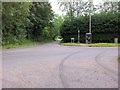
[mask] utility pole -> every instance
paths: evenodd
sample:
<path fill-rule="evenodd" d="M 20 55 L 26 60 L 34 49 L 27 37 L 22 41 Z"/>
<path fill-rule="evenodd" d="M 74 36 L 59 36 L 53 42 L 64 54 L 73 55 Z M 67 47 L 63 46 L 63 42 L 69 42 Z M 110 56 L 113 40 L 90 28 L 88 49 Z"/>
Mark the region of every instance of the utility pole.
<path fill-rule="evenodd" d="M 92 41 L 92 36 L 91 23 L 91 17 L 92 11 L 93 1 L 91 0 L 89 0 L 89 31 L 90 32 L 86 33 L 86 43 L 91 43 Z"/>
<path fill-rule="evenodd" d="M 78 43 L 80 43 L 80 31 L 78 29 Z"/>
<path fill-rule="evenodd" d="M 91 19 L 92 7 L 92 2 L 93 4 L 92 0 L 89 0 L 89 33 L 91 33 Z"/>

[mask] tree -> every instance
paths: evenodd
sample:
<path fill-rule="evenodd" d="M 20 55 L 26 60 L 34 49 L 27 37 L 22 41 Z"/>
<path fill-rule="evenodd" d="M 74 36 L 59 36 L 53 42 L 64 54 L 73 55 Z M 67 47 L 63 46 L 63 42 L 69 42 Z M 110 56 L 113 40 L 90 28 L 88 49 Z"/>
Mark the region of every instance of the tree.
<path fill-rule="evenodd" d="M 31 9 L 30 10 L 30 17 L 29 18 L 31 22 L 31 27 L 27 30 L 31 29 L 30 30 L 28 35 L 31 35 L 29 37 L 36 41 L 42 40 L 41 39 L 45 36 L 43 34 L 43 30 L 46 30 L 46 26 L 47 27 L 51 28 L 51 24 L 53 24 L 51 22 L 53 18 L 54 15 L 53 14 L 50 3 L 46 2 L 33 2 L 33 5 Z"/>
<path fill-rule="evenodd" d="M 2 7 L 2 2 L 0 0 L 0 46 L 2 46 L 2 10 L 1 5 Z"/>
<path fill-rule="evenodd" d="M 3 2 L 2 5 L 2 36 L 3 36 L 2 41 L 3 41 L 2 44 L 5 45 L 9 44 L 13 44 L 17 43 L 18 44 L 22 44 L 24 41 L 30 39 L 28 40 L 40 41 L 43 37 L 43 39 L 47 37 L 48 37 L 48 31 L 50 36 L 51 34 L 52 20 L 54 15 L 53 15 L 50 3 L 46 2 Z M 46 29 L 47 31 L 46 33 Z"/>
<path fill-rule="evenodd" d="M 92 41 L 93 43 L 106 42 L 112 42 L 110 43 L 114 42 L 114 38 L 120 38 L 120 36 L 117 34 L 120 33 L 119 26 L 118 28 L 119 23 L 118 19 L 119 19 L 118 15 L 113 13 L 97 13 L 93 15 L 92 16 Z M 88 33 L 89 20 L 89 16 L 87 14 L 86 16 L 82 16 L 73 18 L 72 20 L 68 18 L 65 19 L 60 29 L 61 36 L 63 37 L 63 42 L 70 42 L 70 38 L 75 38 L 75 42 L 79 41 L 77 40 L 78 38 L 77 39 L 78 32 L 76 31 L 80 30 L 80 42 L 83 42 L 84 44 L 85 40 L 85 34 Z"/>
<path fill-rule="evenodd" d="M 59 3 L 60 7 L 61 10 L 66 12 L 68 16 L 73 16 L 77 17 L 87 14 L 88 16 L 89 12 L 89 8 L 90 10 L 89 5 L 91 4 L 87 1 L 81 0 L 76 0 L 78 1 L 74 0 L 73 1 L 65 2 L 61 2 Z M 94 7 L 94 5 L 91 6 Z M 95 10 L 95 9 L 94 8 L 94 10 Z"/>
<path fill-rule="evenodd" d="M 103 1 L 103 4 L 101 4 L 101 3 L 95 6 L 95 8 L 97 11 L 98 12 L 111 13 L 118 13 L 119 9 L 119 2 L 115 1 Z"/>
<path fill-rule="evenodd" d="M 27 2 L 21 2 L 23 3 L 16 2 L 12 3 L 14 2 L 3 2 L 2 5 L 2 27 L 3 45 L 6 44 L 22 43 L 22 42 L 25 38 L 26 37 L 25 32 L 26 34 L 26 27 L 29 23 L 29 20 L 27 18 L 29 15 L 29 9 L 31 5 L 31 3 Z"/>
<path fill-rule="evenodd" d="M 53 39 L 56 35 L 60 35 L 60 28 L 63 22 L 63 17 L 58 15 L 56 15 L 53 20 L 52 23 L 53 23 L 53 27 L 51 33 L 52 31 L 52 35 Z"/>

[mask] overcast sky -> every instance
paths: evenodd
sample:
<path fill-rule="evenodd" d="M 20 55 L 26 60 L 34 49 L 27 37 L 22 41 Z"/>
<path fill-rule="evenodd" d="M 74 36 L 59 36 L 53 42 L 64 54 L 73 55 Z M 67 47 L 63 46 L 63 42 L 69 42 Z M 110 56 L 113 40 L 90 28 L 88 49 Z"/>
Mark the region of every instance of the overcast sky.
<path fill-rule="evenodd" d="M 59 6 L 57 0 L 49 0 L 51 3 L 53 11 L 57 14 L 62 15 L 63 13 L 60 9 L 59 11 Z M 93 4 L 98 4 L 103 2 L 103 0 L 93 0 Z"/>

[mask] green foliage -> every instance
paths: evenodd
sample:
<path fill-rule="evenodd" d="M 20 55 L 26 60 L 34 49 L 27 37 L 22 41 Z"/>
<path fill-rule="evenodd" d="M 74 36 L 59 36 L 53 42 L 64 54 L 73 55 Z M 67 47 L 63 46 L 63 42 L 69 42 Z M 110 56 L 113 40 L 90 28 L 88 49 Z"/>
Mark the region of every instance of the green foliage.
<path fill-rule="evenodd" d="M 28 30 L 30 29 L 29 34 L 28 32 L 28 37 L 34 40 L 35 41 L 40 41 L 44 36 L 48 37 L 49 36 L 45 34 L 50 33 L 50 31 L 52 24 L 51 22 L 53 18 L 53 13 L 51 9 L 51 5 L 47 2 L 33 2 L 32 8 L 30 10 L 30 17 L 29 18 L 32 24 L 31 25 Z M 47 29 L 47 33 L 45 29 L 47 28 L 46 27 L 50 29 L 48 31 Z"/>
<path fill-rule="evenodd" d="M 2 5 L 2 34 L 3 38 L 2 39 L 2 43 L 3 45 L 16 44 L 16 43 L 20 45 L 21 44 L 27 39 L 35 41 L 40 41 L 41 39 L 50 37 L 51 30 L 50 30 L 52 25 L 51 20 L 52 20 L 54 15 L 53 14 L 52 12 L 50 3 L 46 2 L 3 2 Z"/>
<path fill-rule="evenodd" d="M 2 8 L 1 5 L 2 7 L 2 2 L 0 0 L 0 49 L 2 45 Z"/>
<path fill-rule="evenodd" d="M 50 35 L 51 37 L 50 31 L 50 27 L 45 27 L 43 30 L 43 36 L 47 38 L 51 38 Z"/>
<path fill-rule="evenodd" d="M 51 32 L 53 40 L 55 36 L 60 35 L 60 28 L 63 22 L 63 20 L 62 16 L 56 15 L 55 16 L 52 22 L 53 26 Z"/>
<path fill-rule="evenodd" d="M 26 18 L 30 15 L 28 14 L 31 3 L 23 3 L 13 2 L 15 3 L 9 2 L 4 2 L 6 3 L 2 3 L 2 31 L 3 35 L 2 33 L 3 39 L 3 45 L 10 44 L 18 43 L 21 44 L 23 40 L 24 40 L 26 36 L 25 35 L 26 31 L 26 27 L 29 22 L 30 21 Z"/>
<path fill-rule="evenodd" d="M 30 46 L 39 45 L 46 43 L 52 42 L 52 40 L 48 39 L 43 39 L 43 40 L 39 42 L 28 40 L 24 40 L 20 45 L 19 43 L 11 44 L 4 45 L 2 49 L 6 49 L 15 48 L 26 47 Z M 1 49 L 1 48 L 0 47 L 0 49 Z"/>
<path fill-rule="evenodd" d="M 83 46 L 96 47 L 116 47 L 120 46 L 120 44 L 114 43 L 96 43 L 90 44 L 78 43 L 60 43 L 61 45 L 66 46 Z"/>
<path fill-rule="evenodd" d="M 92 15 L 92 39 L 93 43 L 108 42 L 114 42 L 114 38 L 120 38 L 120 36 L 118 36 L 118 34 L 120 31 L 119 27 L 117 26 L 120 25 L 118 20 L 119 18 L 118 19 L 118 14 L 108 13 L 98 13 L 100 14 L 96 14 Z M 76 18 L 77 17 L 70 19 L 72 18 L 66 18 L 64 22 L 61 27 L 61 34 L 63 38 L 63 42 L 69 42 L 72 40 L 69 38 L 75 38 L 75 42 L 77 42 L 78 36 L 78 30 L 80 30 L 80 42 L 85 43 L 85 34 L 89 32 L 89 16 L 85 15 L 87 16 L 83 16 Z"/>
<path fill-rule="evenodd" d="M 36 45 L 38 44 L 38 42 L 34 42 L 29 40 L 25 40 L 21 43 L 23 44 L 16 43 L 12 44 L 4 45 L 3 49 L 16 48 L 20 47 L 24 47 Z"/>

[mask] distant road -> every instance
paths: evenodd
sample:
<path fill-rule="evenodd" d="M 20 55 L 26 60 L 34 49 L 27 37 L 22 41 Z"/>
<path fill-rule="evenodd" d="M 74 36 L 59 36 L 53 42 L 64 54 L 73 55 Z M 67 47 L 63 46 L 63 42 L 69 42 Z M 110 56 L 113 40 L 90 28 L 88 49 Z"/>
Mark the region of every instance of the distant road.
<path fill-rule="evenodd" d="M 118 48 L 116 47 L 87 47 L 67 46 L 61 46 L 59 45 L 55 42 L 47 44 L 41 45 L 40 45 L 32 47 L 15 49 L 4 50 L 3 53 L 3 66 L 2 70 L 3 74 L 3 80 L 2 78 L 3 84 L 3 88 L 117 88 L 118 86 L 118 65 L 117 60 Z"/>

